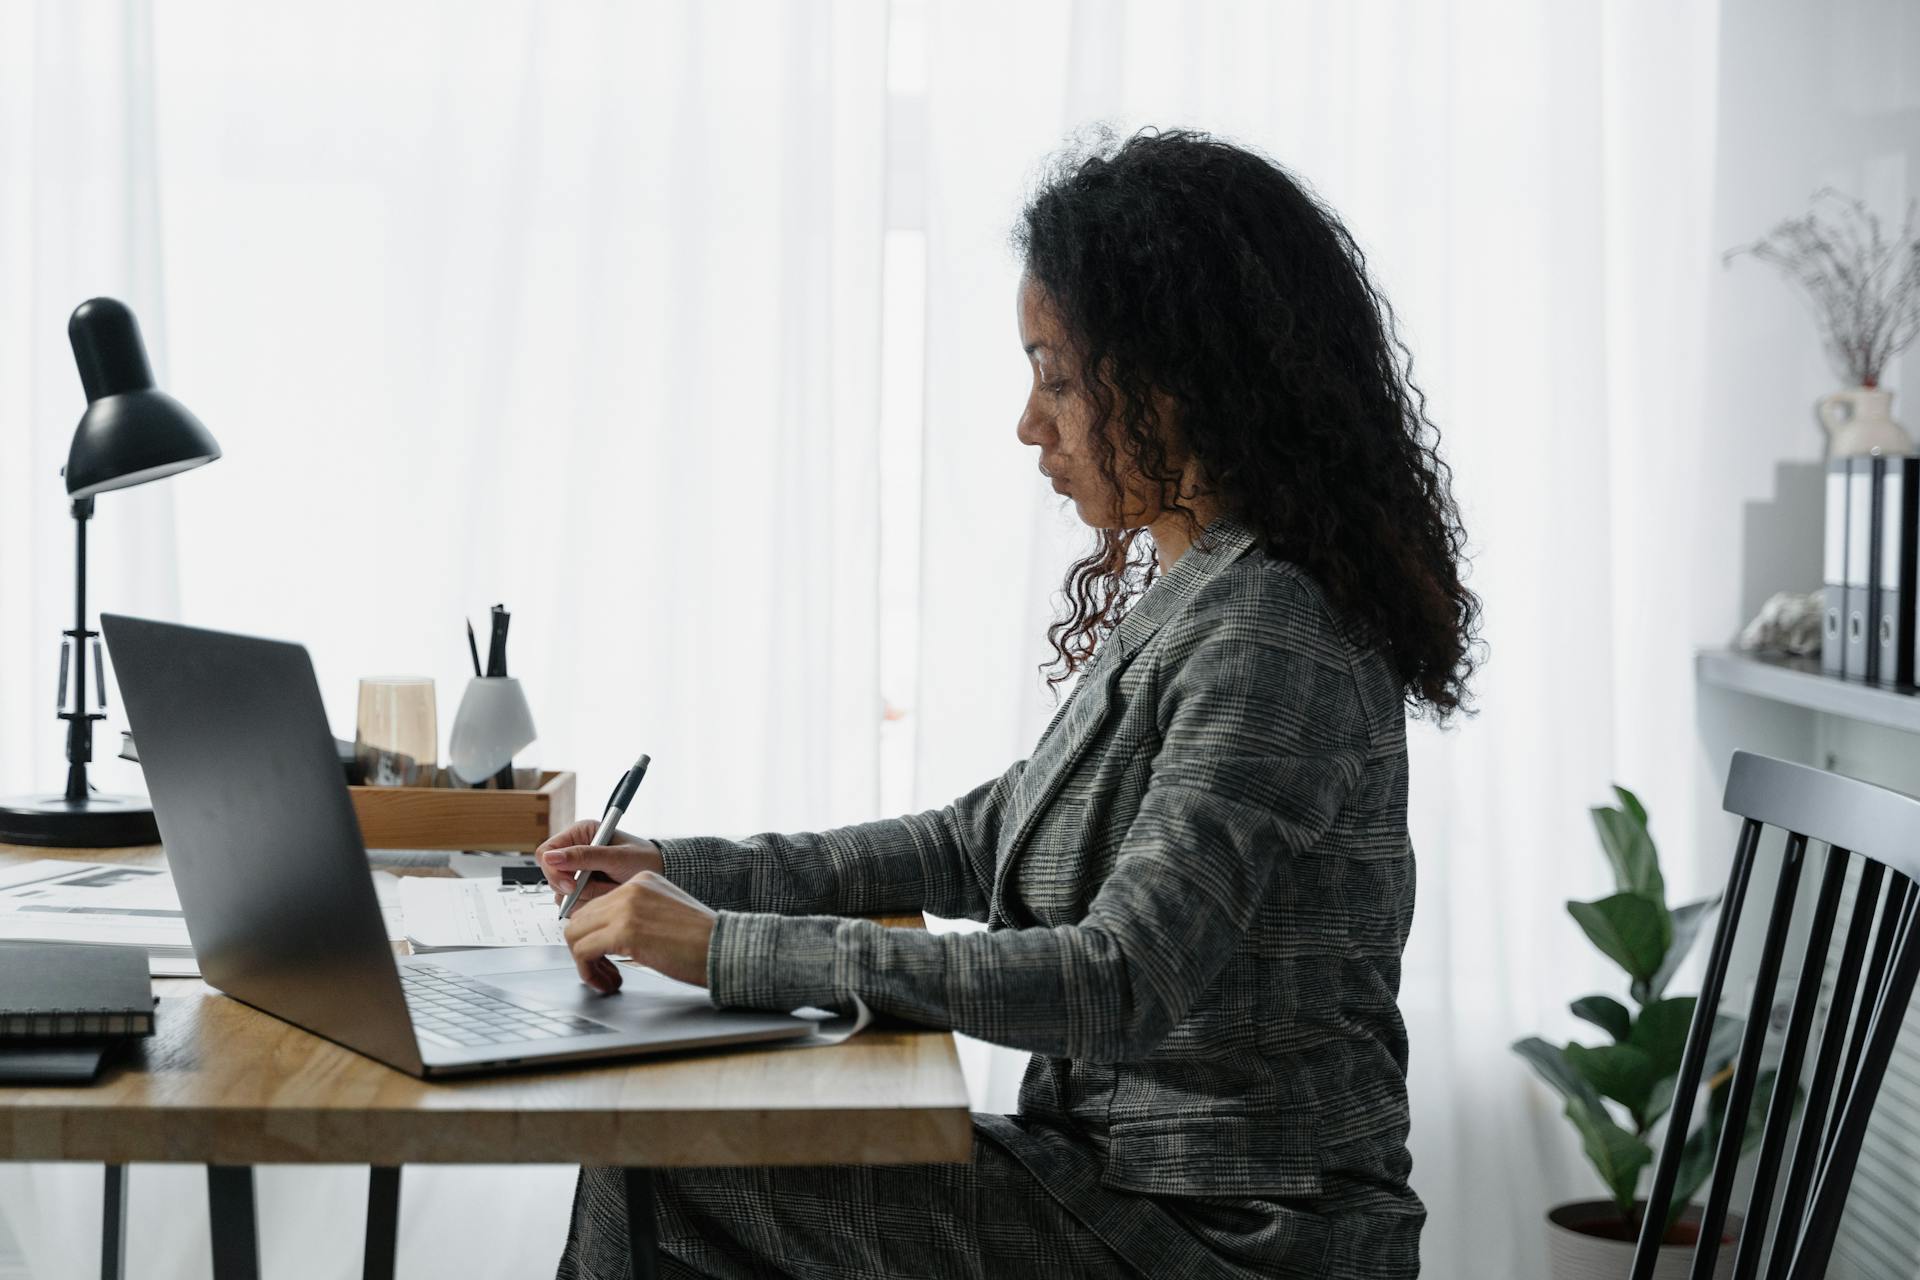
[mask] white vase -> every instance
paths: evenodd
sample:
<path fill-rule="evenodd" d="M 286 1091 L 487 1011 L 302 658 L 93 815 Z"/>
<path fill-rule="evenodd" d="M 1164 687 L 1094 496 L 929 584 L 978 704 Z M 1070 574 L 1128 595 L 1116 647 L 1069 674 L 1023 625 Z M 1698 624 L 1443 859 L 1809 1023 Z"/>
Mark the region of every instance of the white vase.
<path fill-rule="evenodd" d="M 455 779 L 470 786 L 492 777 L 520 751 L 535 741 L 535 729 L 527 700 L 517 677 L 475 677 L 470 680 L 455 718 L 449 748 L 449 768 Z"/>
<path fill-rule="evenodd" d="M 1816 403 L 1816 414 L 1829 435 L 1828 457 L 1835 458 L 1868 455 L 1904 456 L 1914 453 L 1913 441 L 1889 413 L 1893 392 L 1882 388 L 1856 387 L 1828 394 Z"/>

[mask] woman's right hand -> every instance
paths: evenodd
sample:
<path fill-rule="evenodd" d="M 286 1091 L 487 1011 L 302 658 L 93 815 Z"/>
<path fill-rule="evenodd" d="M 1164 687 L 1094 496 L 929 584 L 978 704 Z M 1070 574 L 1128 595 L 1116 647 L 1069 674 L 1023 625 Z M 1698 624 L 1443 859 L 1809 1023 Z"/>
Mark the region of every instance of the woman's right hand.
<path fill-rule="evenodd" d="M 616 830 L 610 845 L 596 846 L 590 844 L 600 824 L 595 820 L 582 820 L 551 837 L 535 850 L 538 863 L 558 902 L 573 892 L 577 876 L 600 872 L 606 878 L 594 877 L 588 883 L 582 902 L 590 901 L 645 871 L 663 872 L 663 861 L 657 845 Z"/>

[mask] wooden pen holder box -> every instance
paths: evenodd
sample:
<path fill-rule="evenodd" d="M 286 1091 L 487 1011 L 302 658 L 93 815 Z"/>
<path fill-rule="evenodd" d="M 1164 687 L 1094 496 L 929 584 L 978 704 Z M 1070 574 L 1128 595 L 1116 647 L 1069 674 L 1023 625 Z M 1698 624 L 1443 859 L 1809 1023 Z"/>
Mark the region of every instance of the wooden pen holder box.
<path fill-rule="evenodd" d="M 427 787 L 349 786 L 349 790 L 365 845 L 370 848 L 518 852 L 530 851 L 574 821 L 576 775 L 569 771 L 516 770 L 516 790 L 474 789 L 452 784 Z"/>

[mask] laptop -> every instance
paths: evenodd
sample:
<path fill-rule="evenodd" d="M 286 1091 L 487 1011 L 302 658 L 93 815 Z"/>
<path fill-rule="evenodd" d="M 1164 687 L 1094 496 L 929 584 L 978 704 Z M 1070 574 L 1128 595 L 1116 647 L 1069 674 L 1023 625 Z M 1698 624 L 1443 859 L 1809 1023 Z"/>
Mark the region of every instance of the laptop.
<path fill-rule="evenodd" d="M 604 998 L 583 984 L 565 946 L 524 946 L 396 957 L 388 940 L 366 854 L 309 655 L 300 645 L 107 614 L 101 620 L 195 953 L 207 983 L 250 1006 L 410 1074 L 431 1077 L 805 1036 L 814 1024 L 790 1015 L 714 1009 L 703 990 L 633 966 L 623 966 L 623 989 Z"/>

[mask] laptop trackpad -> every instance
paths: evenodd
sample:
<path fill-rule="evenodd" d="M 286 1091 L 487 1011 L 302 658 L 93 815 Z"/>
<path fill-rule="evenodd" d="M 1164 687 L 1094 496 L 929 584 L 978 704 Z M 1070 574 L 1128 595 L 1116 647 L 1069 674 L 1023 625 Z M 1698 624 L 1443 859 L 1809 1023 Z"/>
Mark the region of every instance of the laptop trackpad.
<path fill-rule="evenodd" d="M 550 945 L 482 949 L 430 955 L 428 962 L 497 988 L 519 999 L 536 998 L 545 1008 L 562 1008 L 592 1017 L 598 1005 L 604 1015 L 612 1012 L 607 999 L 582 982 L 567 947 Z M 649 969 L 621 962 L 622 996 L 663 1001 L 711 1007 L 704 988 L 674 980 Z"/>
<path fill-rule="evenodd" d="M 714 1009 L 704 988 L 677 981 L 648 969 L 621 962 L 622 989 L 608 998 L 582 983 L 566 946 L 527 946 L 429 954 L 418 962 L 435 964 L 494 990 L 515 1004 L 583 1017 L 634 1036 L 647 1043 L 705 1043 L 804 1036 L 813 1030 L 813 1022 L 786 1014 Z"/>

